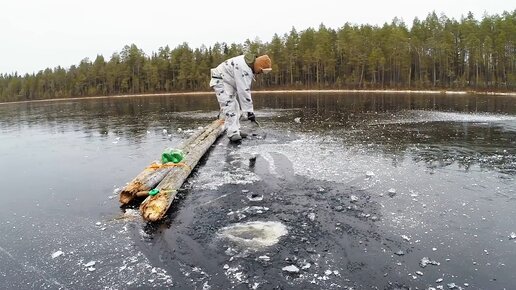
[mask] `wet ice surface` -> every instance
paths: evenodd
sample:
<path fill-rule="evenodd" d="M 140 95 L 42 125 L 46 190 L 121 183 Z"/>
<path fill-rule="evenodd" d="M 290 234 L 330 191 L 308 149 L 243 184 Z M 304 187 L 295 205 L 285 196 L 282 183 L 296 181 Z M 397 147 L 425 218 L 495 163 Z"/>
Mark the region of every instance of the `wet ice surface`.
<path fill-rule="evenodd" d="M 251 288 L 255 285 L 322 288 L 383 286 L 392 287 L 403 285 L 424 287 L 429 285 L 438 286 L 437 280 L 459 285 L 472 284 L 479 271 L 493 275 L 490 283 L 512 283 L 495 276 L 509 277 L 514 265 L 510 258 L 513 245 L 506 242 L 512 224 L 499 224 L 507 216 L 514 216 L 513 210 L 502 205 L 512 201 L 514 178 L 503 173 L 488 174 L 479 166 L 484 164 L 483 158 L 473 159 L 467 170 L 454 162 L 437 166 L 420 160 L 418 147 L 408 149 L 409 161 L 400 162 L 395 155 L 387 156 L 372 146 L 359 144 L 333 136 L 293 134 L 280 142 L 271 132 L 268 140 L 251 140 L 235 148 L 224 148 L 224 142 L 220 142 L 204 166 L 190 181 L 192 197 L 197 195 L 203 208 L 209 203 L 208 211 L 228 207 L 229 226 L 251 220 L 264 220 L 266 216 L 283 221 L 293 231 L 274 249 L 281 257 L 272 261 L 270 251 L 257 253 L 230 243 L 226 249 L 223 267 L 226 276 L 232 284 Z M 264 211 L 250 212 L 249 193 L 263 196 Z M 491 189 L 495 189 L 509 198 L 497 206 L 484 201 L 493 197 Z M 498 241 L 498 260 L 491 260 L 484 248 L 492 248 L 492 241 Z M 274 284 L 261 277 L 282 275 L 285 280 Z M 257 177 L 251 185 L 239 182 L 244 174 Z M 213 280 L 210 285 L 221 288 L 227 281 Z M 496 232 L 486 232 L 494 220 L 498 224 Z M 207 189 L 216 190 L 225 194 L 213 196 Z M 224 180 L 218 185 L 206 182 L 215 179 Z M 269 272 L 257 278 L 252 275 L 263 271 Z M 235 173 L 227 175 L 230 179 L 220 178 L 227 171 Z M 478 286 L 485 285 L 485 281 L 476 280 Z M 234 205 L 236 200 L 241 200 L 240 208 Z M 255 261 L 271 263 L 257 266 Z M 188 203 L 198 203 L 188 198 Z M 367 280 L 364 275 L 374 275 Z M 217 202 L 208 202 L 211 197 Z M 226 162 L 214 162 L 222 159 Z M 463 179 L 459 185 L 454 184 Z"/>
<path fill-rule="evenodd" d="M 246 129 L 259 134 L 266 130 L 266 137 L 255 136 L 234 147 L 222 137 L 188 180 L 165 220 L 156 224 L 143 224 L 135 209 L 119 210 L 116 190 L 132 178 L 170 144 L 177 144 L 196 128 L 205 124 L 212 111 L 192 111 L 151 117 L 147 128 L 134 125 L 148 118 L 149 109 L 143 105 L 140 119 L 133 119 L 134 110 L 118 119 L 97 125 L 86 120 L 83 132 L 77 130 L 77 119 L 66 120 L 63 125 L 53 126 L 53 117 L 37 121 L 49 124 L 41 127 L 28 121 L 23 130 L 8 126 L 2 129 L 1 152 L 14 151 L 0 163 L 0 176 L 10 176 L 0 215 L 0 288 L 111 288 L 266 289 L 403 288 L 466 288 L 499 289 L 512 287 L 516 260 L 515 210 L 516 122 L 514 115 L 495 113 L 471 113 L 411 110 L 331 114 L 306 110 L 264 110 L 261 132 L 244 122 Z M 27 175 L 33 176 L 36 186 L 27 188 L 21 186 Z M 45 155 L 29 154 L 34 143 Z M 32 167 L 23 166 L 30 159 Z"/>
<path fill-rule="evenodd" d="M 69 217 L 64 222 L 63 219 L 39 221 L 28 215 L 22 220 L 17 221 L 17 231 L 2 231 L 9 234 L 0 239 L 0 259 L 1 263 L 0 270 L 2 277 L 0 285 L 6 289 L 22 289 L 33 288 L 38 289 L 107 287 L 108 288 L 155 286 L 167 287 L 173 285 L 172 279 L 166 270 L 154 266 L 136 245 L 140 237 L 134 236 L 133 231 L 137 231 L 136 227 L 142 227 L 141 223 L 118 220 L 106 221 L 99 226 L 94 220 Z M 14 246 L 9 240 L 14 235 L 20 238 Z M 56 224 L 47 224 L 52 222 Z"/>

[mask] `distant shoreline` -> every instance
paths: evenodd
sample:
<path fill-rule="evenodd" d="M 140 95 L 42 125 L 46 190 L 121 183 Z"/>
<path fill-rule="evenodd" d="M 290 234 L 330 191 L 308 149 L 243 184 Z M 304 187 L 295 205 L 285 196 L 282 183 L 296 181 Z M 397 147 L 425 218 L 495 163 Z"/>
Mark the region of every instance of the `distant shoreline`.
<path fill-rule="evenodd" d="M 516 92 L 486 92 L 464 91 L 425 90 L 347 90 L 345 89 L 341 90 L 334 89 L 330 90 L 262 90 L 252 91 L 252 95 L 269 94 L 310 93 L 357 93 L 364 94 L 362 93 L 385 94 L 432 94 L 455 95 L 464 95 L 468 94 L 481 95 L 506 96 L 516 97 Z M 168 96 L 195 95 L 209 95 L 214 93 L 210 91 L 203 92 L 183 92 L 165 93 L 117 95 L 101 96 L 81 97 L 59 98 L 50 99 L 32 100 L 8 102 L 0 102 L 0 105 L 11 104 L 47 102 L 51 102 L 75 100 L 97 99 L 118 98 L 141 97 Z"/>

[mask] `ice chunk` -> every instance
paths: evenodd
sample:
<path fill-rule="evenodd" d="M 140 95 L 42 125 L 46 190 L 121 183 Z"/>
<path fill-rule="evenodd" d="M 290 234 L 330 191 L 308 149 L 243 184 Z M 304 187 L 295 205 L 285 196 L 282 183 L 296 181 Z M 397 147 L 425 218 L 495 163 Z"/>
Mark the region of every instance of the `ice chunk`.
<path fill-rule="evenodd" d="M 371 178 L 375 176 L 374 172 L 370 171 L 367 171 L 366 173 L 366 177 L 369 178 Z"/>
<path fill-rule="evenodd" d="M 351 202 L 356 202 L 360 199 L 355 195 L 351 195 L 350 198 Z"/>
<path fill-rule="evenodd" d="M 89 266 L 88 271 L 92 272 L 96 270 L 94 267 L 90 267 Z"/>
<path fill-rule="evenodd" d="M 443 278 L 438 278 L 436 281 L 436 283 L 441 283 L 443 280 Z"/>
<path fill-rule="evenodd" d="M 516 239 L 516 233 L 515 232 L 511 232 L 510 236 L 509 234 L 509 239 L 512 239 L 510 240 L 515 239 Z"/>
<path fill-rule="evenodd" d="M 296 117 L 295 119 L 294 117 L 294 122 L 299 123 L 301 123 L 301 118 L 300 117 Z"/>
<path fill-rule="evenodd" d="M 420 266 L 423 268 L 425 268 L 428 264 L 435 265 L 440 265 L 440 263 L 436 261 L 432 260 L 431 260 L 427 257 L 423 257 L 420 262 Z"/>
<path fill-rule="evenodd" d="M 312 221 L 316 220 L 315 219 L 315 213 L 309 213 L 308 216 L 308 218 Z"/>
<path fill-rule="evenodd" d="M 51 255 L 52 259 L 54 259 L 64 254 L 64 252 L 60 250 L 55 252 Z"/>
<path fill-rule="evenodd" d="M 303 268 L 301 269 L 305 270 L 310 268 L 311 266 L 311 264 L 309 263 L 307 263 L 301 267 Z"/>
<path fill-rule="evenodd" d="M 299 272 L 299 268 L 294 265 L 288 265 L 290 266 L 283 267 L 282 270 L 290 273 L 297 273 Z"/>
<path fill-rule="evenodd" d="M 256 202 L 257 201 L 262 201 L 263 199 L 263 195 L 260 195 L 255 193 L 251 193 L 247 195 L 247 197 L 249 200 L 250 201 Z"/>
<path fill-rule="evenodd" d="M 330 275 L 333 273 L 331 270 L 326 270 L 325 273 L 325 275 L 329 276 Z"/>
<path fill-rule="evenodd" d="M 404 235 L 400 236 L 403 237 L 401 238 L 407 241 L 410 241 L 410 238 L 408 236 Z"/>
<path fill-rule="evenodd" d="M 449 289 L 455 289 L 459 287 L 454 283 L 450 283 L 448 284 L 447 285 Z"/>
<path fill-rule="evenodd" d="M 405 254 L 404 251 L 400 250 L 394 253 L 399 256 L 403 256 Z"/>
<path fill-rule="evenodd" d="M 388 191 L 389 198 L 390 197 L 394 197 L 396 194 L 396 189 L 392 188 L 391 187 Z"/>
<path fill-rule="evenodd" d="M 270 257 L 266 255 L 261 255 L 263 256 L 259 256 L 258 258 L 265 261 L 270 261 Z"/>
<path fill-rule="evenodd" d="M 96 263 L 96 261 L 91 261 L 89 262 L 85 264 L 84 263 L 84 267 L 91 267 L 95 265 Z"/>
<path fill-rule="evenodd" d="M 415 273 L 420 276 L 423 276 L 423 272 L 419 271 L 416 271 Z"/>

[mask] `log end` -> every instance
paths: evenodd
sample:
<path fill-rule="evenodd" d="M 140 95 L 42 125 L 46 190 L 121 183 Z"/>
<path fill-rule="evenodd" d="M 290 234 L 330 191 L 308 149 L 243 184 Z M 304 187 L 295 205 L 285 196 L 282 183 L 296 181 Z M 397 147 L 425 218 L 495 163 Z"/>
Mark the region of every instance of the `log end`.
<path fill-rule="evenodd" d="M 145 191 L 144 185 L 139 182 L 132 182 L 128 185 L 120 192 L 119 197 L 119 201 L 124 205 L 126 205 L 130 203 L 136 198 L 138 193 L 141 191 Z"/>
<path fill-rule="evenodd" d="M 140 209 L 141 214 L 143 218 L 147 221 L 157 221 L 161 219 L 165 214 L 168 209 L 169 205 L 169 194 L 165 193 L 161 193 L 151 197 L 149 197 L 141 204 Z"/>

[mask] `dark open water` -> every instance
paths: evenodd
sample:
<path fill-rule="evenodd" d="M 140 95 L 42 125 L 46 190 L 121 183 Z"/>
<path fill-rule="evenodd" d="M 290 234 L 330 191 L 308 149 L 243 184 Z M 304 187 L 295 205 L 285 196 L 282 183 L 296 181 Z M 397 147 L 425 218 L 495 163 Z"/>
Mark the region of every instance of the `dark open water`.
<path fill-rule="evenodd" d="M 516 268 L 516 240 L 510 237 L 516 230 L 516 97 L 485 96 L 313 94 L 255 96 L 256 113 L 263 130 L 244 123 L 246 129 L 259 135 L 233 147 L 222 137 L 194 172 L 164 222 L 145 225 L 133 209 L 120 209 L 116 193 L 167 147 L 176 145 L 198 127 L 207 125 L 217 115 L 217 105 L 213 96 L 122 98 L 0 105 L 0 289 L 102 289 L 106 288 L 249 289 L 418 288 L 514 289 Z M 225 228 L 250 222 L 253 229 L 230 236 Z"/>

